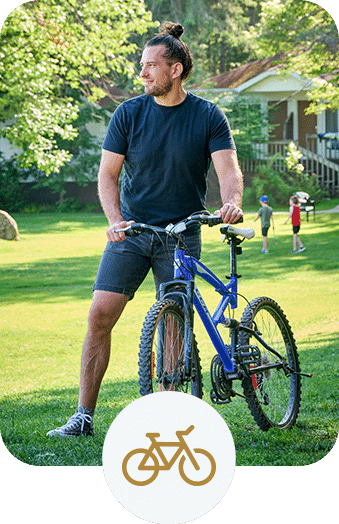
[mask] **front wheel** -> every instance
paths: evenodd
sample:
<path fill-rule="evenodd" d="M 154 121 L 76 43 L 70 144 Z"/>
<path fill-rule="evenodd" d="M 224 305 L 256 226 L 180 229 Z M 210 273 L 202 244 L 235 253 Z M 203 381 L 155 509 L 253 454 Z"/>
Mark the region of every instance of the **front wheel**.
<path fill-rule="evenodd" d="M 165 299 L 153 305 L 145 319 L 142 331 L 139 348 L 139 382 L 141 395 L 145 395 L 159 391 L 175 391 L 184 392 L 202 398 L 202 381 L 200 360 L 194 334 L 191 334 L 191 365 L 189 370 L 185 368 L 185 350 L 188 341 L 185 340 L 185 326 L 183 310 L 177 303 L 171 300 Z"/>
<path fill-rule="evenodd" d="M 242 365 L 246 375 L 242 381 L 244 394 L 251 413 L 259 427 L 265 431 L 273 427 L 284 429 L 292 427 L 298 416 L 301 392 L 300 375 L 294 373 L 300 372 L 300 365 L 295 340 L 287 318 L 278 304 L 270 298 L 260 297 L 251 301 L 244 311 L 241 319 L 241 323 L 257 332 L 264 342 L 281 355 L 281 359 L 268 350 L 251 335 L 240 329 L 239 336 L 239 363 L 248 361 Z M 262 371 L 257 374 L 250 374 L 249 370 L 260 366 Z"/>

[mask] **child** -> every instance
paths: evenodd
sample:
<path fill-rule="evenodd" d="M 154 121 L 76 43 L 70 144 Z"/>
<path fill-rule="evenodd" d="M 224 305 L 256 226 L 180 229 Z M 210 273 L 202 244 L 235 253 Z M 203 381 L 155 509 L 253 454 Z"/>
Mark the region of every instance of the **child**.
<path fill-rule="evenodd" d="M 303 245 L 298 235 L 300 228 L 301 221 L 300 216 L 300 206 L 298 198 L 295 196 L 291 196 L 289 202 L 290 206 L 289 215 L 285 223 L 286 225 L 290 218 L 292 219 L 293 235 L 293 249 L 290 253 L 299 253 L 305 251 L 306 248 Z M 299 246 L 299 250 L 297 250 L 297 243 Z"/>
<path fill-rule="evenodd" d="M 272 208 L 268 204 L 268 197 L 264 194 L 260 199 L 260 203 L 262 207 L 259 209 L 257 217 L 255 218 L 254 222 L 261 218 L 261 222 L 263 239 L 263 244 L 262 253 L 267 255 L 268 251 L 268 245 L 267 236 L 268 230 L 270 226 L 270 220 L 272 220 L 272 224 L 274 224 L 273 219 L 273 212 Z"/>

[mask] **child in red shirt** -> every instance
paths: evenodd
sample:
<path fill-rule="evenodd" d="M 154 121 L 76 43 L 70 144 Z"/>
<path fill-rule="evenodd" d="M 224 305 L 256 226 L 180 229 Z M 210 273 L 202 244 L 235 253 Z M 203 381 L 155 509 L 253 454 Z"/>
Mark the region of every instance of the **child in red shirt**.
<path fill-rule="evenodd" d="M 286 225 L 290 218 L 292 219 L 293 237 L 293 249 L 290 253 L 299 253 L 305 251 L 306 248 L 303 245 L 298 235 L 300 228 L 301 221 L 300 218 L 300 206 L 298 198 L 295 196 L 291 196 L 289 202 L 290 206 L 289 215 L 285 223 Z M 299 249 L 297 251 L 297 244 L 299 245 Z"/>

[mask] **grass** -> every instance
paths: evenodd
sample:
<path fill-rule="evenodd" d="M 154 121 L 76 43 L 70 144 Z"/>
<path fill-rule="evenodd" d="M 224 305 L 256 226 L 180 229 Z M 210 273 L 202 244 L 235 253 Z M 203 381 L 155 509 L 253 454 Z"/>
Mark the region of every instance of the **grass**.
<path fill-rule="evenodd" d="M 137 377 L 138 345 L 142 322 L 147 311 L 154 301 L 154 290 L 151 274 L 147 277 L 135 299 L 129 303 L 115 330 L 111 361 L 100 392 L 95 421 L 96 435 L 92 438 L 62 440 L 46 438 L 46 431 L 66 422 L 77 406 L 78 382 L 81 346 L 86 332 L 86 320 L 91 301 L 91 288 L 105 241 L 106 219 L 101 215 L 76 214 L 72 215 L 16 215 L 21 237 L 21 242 L 0 241 L 0 328 L 0 374 L 1 378 L 0 427 L 3 440 L 10 452 L 21 461 L 36 465 L 101 465 L 102 447 L 106 433 L 114 417 L 128 404 L 139 396 Z M 261 255 L 260 223 L 254 224 L 258 236 L 245 243 L 238 269 L 243 276 L 239 283 L 239 291 L 249 299 L 262 295 L 270 296 L 280 304 L 290 321 L 298 344 L 302 369 L 315 375 L 310 379 L 303 379 L 301 411 L 295 427 L 290 431 L 271 430 L 265 433 L 258 429 L 242 399 L 236 399 L 230 405 L 216 408 L 225 419 L 232 432 L 237 452 L 237 465 L 306 465 L 320 460 L 333 446 L 338 435 L 339 329 L 339 315 L 337 305 L 339 247 L 338 238 L 339 214 L 324 213 L 303 222 L 300 235 L 307 248 L 303 254 L 291 255 L 292 242 L 291 225 L 283 225 L 286 215 L 276 215 L 277 247 L 269 235 L 269 255 Z M 203 259 L 221 279 L 228 271 L 228 249 L 220 243 L 218 228 L 204 228 L 203 233 Z M 205 400 L 209 402 L 209 367 L 214 351 L 199 321 L 196 321 L 196 333 L 204 370 Z M 198 284 L 209 306 L 216 303 L 215 292 Z M 244 227 L 253 227 L 254 214 L 247 214 Z M 238 319 L 246 304 L 240 299 Z"/>

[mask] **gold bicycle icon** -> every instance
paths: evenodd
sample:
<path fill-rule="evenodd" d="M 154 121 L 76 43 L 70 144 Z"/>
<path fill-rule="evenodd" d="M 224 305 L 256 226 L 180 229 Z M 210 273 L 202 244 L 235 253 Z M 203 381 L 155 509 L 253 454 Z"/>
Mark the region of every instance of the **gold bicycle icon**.
<path fill-rule="evenodd" d="M 138 448 L 131 451 L 126 455 L 122 463 L 122 470 L 125 477 L 131 484 L 138 486 L 144 486 L 153 482 L 158 475 L 160 470 L 170 470 L 182 452 L 186 452 L 182 456 L 179 462 L 179 472 L 183 480 L 189 484 L 195 486 L 201 486 L 211 481 L 215 474 L 216 470 L 216 464 L 213 456 L 206 450 L 199 448 L 194 448 L 192 452 L 183 438 L 193 431 L 195 425 L 191 425 L 186 431 L 175 431 L 179 442 L 159 442 L 155 439 L 161 436 L 159 433 L 146 433 L 146 436 L 151 440 L 151 444 L 148 449 L 142 448 Z M 184 468 L 187 455 L 195 469 L 200 471 L 200 467 L 193 453 L 204 455 L 210 461 L 210 471 L 207 477 L 201 480 L 191 480 L 185 473 Z M 137 454 L 143 455 L 137 469 L 140 471 L 148 471 L 152 472 L 149 478 L 141 480 L 136 480 L 128 473 L 127 466 L 129 461 Z M 161 448 L 164 447 L 177 447 L 178 449 L 170 460 L 167 459 Z M 156 451 L 163 463 L 161 466 L 157 457 L 152 451 Z M 153 464 L 147 464 L 150 458 Z"/>

